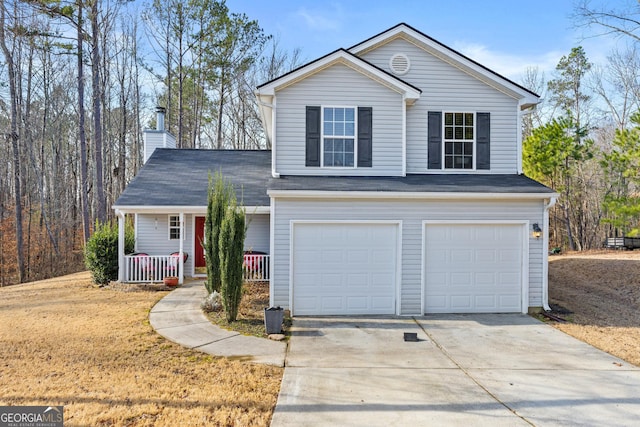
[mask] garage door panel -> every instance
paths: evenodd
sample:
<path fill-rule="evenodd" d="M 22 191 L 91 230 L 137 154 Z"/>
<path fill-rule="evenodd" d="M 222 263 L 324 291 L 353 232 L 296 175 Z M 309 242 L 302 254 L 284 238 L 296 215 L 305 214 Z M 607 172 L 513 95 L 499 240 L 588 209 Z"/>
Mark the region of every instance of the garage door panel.
<path fill-rule="evenodd" d="M 395 314 L 397 256 L 396 251 L 398 226 L 393 224 L 324 223 L 326 224 L 295 224 L 293 231 L 293 275 L 292 279 L 293 311 L 294 315 L 384 314 Z M 319 248 L 315 258 L 299 257 L 298 253 L 307 251 L 312 248 Z M 306 286 L 311 281 L 310 277 L 315 277 L 315 286 Z"/>
<path fill-rule="evenodd" d="M 523 238 L 522 225 L 508 224 L 427 224 L 425 232 L 425 312 L 430 313 L 459 312 L 521 312 Z"/>

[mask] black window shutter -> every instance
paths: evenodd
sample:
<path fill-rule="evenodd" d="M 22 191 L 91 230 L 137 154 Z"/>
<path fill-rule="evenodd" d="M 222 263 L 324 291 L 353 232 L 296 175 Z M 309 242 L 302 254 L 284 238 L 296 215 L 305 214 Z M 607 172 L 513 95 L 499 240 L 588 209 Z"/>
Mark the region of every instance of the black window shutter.
<path fill-rule="evenodd" d="M 442 169 L 442 164 L 442 113 L 430 111 L 428 114 L 428 169 Z"/>
<path fill-rule="evenodd" d="M 305 166 L 320 166 L 320 154 L 321 122 L 321 107 L 317 106 L 306 106 L 306 139 Z"/>
<path fill-rule="evenodd" d="M 476 160 L 476 169 L 481 170 L 490 170 L 490 113 L 477 113 L 476 116 L 477 123 L 476 132 L 477 137 L 476 140 L 477 153 Z"/>
<path fill-rule="evenodd" d="M 357 167 L 372 167 L 372 107 L 358 107 L 358 142 L 357 140 L 358 147 L 358 160 Z"/>

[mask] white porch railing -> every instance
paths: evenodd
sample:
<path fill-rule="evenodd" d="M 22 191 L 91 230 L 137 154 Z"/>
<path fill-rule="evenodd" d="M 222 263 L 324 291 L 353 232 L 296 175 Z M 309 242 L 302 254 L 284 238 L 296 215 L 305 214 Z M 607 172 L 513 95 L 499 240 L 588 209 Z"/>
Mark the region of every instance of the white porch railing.
<path fill-rule="evenodd" d="M 174 255 L 154 255 L 136 254 L 125 256 L 125 282 L 135 283 L 140 282 L 162 282 L 165 276 L 175 276 L 179 277 L 179 266 L 180 258 Z"/>
<path fill-rule="evenodd" d="M 125 276 L 124 281 L 129 283 L 160 282 L 167 276 L 179 276 L 179 266 L 180 258 L 174 255 L 157 255 L 135 254 L 135 255 L 125 255 Z M 259 254 L 244 254 L 243 272 L 244 280 L 249 281 L 269 281 L 269 255 Z"/>
<path fill-rule="evenodd" d="M 269 281 L 269 255 L 259 254 L 250 254 L 246 253 L 244 256 L 243 270 L 244 268 L 244 281 Z"/>

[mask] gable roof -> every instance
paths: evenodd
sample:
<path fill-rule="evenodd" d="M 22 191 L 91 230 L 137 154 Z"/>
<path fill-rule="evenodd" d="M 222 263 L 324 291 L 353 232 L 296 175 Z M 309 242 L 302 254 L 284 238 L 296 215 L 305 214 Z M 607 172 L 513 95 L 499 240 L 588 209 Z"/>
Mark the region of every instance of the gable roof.
<path fill-rule="evenodd" d="M 539 103 L 539 95 L 488 68 L 405 23 L 401 23 L 351 47 L 347 50 L 356 55 L 360 55 L 398 38 L 402 38 L 420 47 L 435 56 L 493 87 L 521 100 L 522 108 L 527 108 Z"/>
<path fill-rule="evenodd" d="M 338 64 L 343 64 L 396 91 L 405 95 L 405 99 L 410 103 L 414 102 L 419 98 L 422 91 L 416 87 L 344 49 L 340 48 L 328 54 L 258 86 L 257 91 L 257 95 L 274 95 L 276 90 L 279 90 L 333 65 Z"/>
<path fill-rule="evenodd" d="M 207 205 L 208 175 L 221 171 L 224 177 L 232 182 L 239 202 L 248 207 L 270 206 L 270 199 L 266 192 L 267 184 L 271 175 L 271 150 L 215 150 L 193 149 L 166 149 L 158 148 L 152 155 L 114 204 L 115 209 L 130 209 L 150 207 L 202 207 Z"/>

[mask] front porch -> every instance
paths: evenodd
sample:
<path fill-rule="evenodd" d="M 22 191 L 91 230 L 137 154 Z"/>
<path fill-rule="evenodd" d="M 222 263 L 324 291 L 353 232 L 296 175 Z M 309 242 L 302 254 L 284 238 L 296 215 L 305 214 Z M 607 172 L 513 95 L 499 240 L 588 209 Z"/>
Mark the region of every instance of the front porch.
<path fill-rule="evenodd" d="M 119 270 L 118 281 L 128 283 L 147 283 L 162 282 L 165 276 L 177 276 L 181 285 L 186 277 L 206 278 L 206 265 L 203 247 L 206 206 L 186 212 L 167 207 L 143 208 L 116 210 L 119 224 Z M 270 213 L 268 208 L 252 208 L 247 215 L 247 231 L 245 242 L 244 277 L 246 281 L 268 281 L 270 277 Z M 127 214 L 134 224 L 135 234 L 135 253 L 125 254 L 124 241 L 124 231 Z"/>

